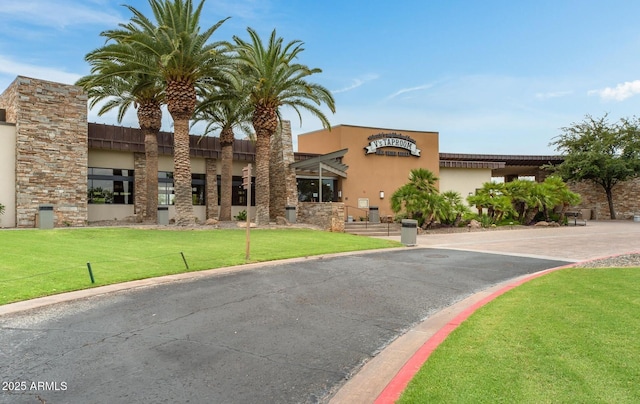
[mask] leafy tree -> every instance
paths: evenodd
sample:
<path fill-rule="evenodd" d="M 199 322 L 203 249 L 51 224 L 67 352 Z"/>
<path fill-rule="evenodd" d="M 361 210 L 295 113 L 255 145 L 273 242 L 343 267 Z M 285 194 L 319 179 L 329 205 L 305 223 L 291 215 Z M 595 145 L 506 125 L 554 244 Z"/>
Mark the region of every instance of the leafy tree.
<path fill-rule="evenodd" d="M 272 135 L 276 132 L 280 118 L 280 107 L 285 106 L 292 107 L 301 119 L 300 109 L 305 110 L 320 119 L 325 128 L 330 128 L 330 123 L 319 107 L 323 104 L 327 105 L 331 112 L 335 112 L 335 102 L 330 92 L 323 86 L 307 81 L 308 77 L 314 74 L 321 73 L 321 69 L 308 67 L 295 62 L 303 50 L 302 41 L 296 40 L 285 44 L 274 29 L 266 45 L 252 28 L 247 28 L 250 38 L 248 42 L 236 36 L 233 37 L 234 45 L 228 44 L 228 49 L 236 52 L 238 67 L 237 72 L 247 83 L 249 101 L 253 108 L 251 117 L 256 139 L 256 224 L 268 224 L 270 217 L 270 189 L 269 174 L 270 142 Z"/>
<path fill-rule="evenodd" d="M 604 191 L 607 199 L 611 218 L 616 219 L 612 192 L 613 188 L 619 183 L 640 175 L 640 122 L 637 118 L 629 119 L 622 119 L 617 123 L 613 124 L 608 121 L 607 114 L 600 118 L 595 118 L 587 114 L 585 119 L 581 122 L 562 128 L 563 133 L 555 138 L 550 144 L 565 156 L 564 162 L 551 168 L 566 181 L 589 181 L 601 187 Z"/>
<path fill-rule="evenodd" d="M 92 52 L 91 57 L 95 59 L 113 60 L 128 68 L 128 72 L 121 71 L 113 74 L 131 73 L 146 74 L 157 77 L 165 83 L 165 101 L 174 123 L 174 177 L 176 224 L 185 225 L 194 223 L 193 206 L 191 191 L 191 169 L 189 139 L 189 121 L 192 117 L 197 103 L 196 87 L 205 82 L 216 82 L 223 73 L 221 68 L 228 59 L 220 49 L 220 43 L 209 43 L 211 36 L 224 23 L 225 19 L 201 32 L 200 17 L 205 1 L 201 0 L 195 8 L 192 0 L 149 0 L 155 23 L 132 6 L 126 6 L 133 15 L 129 22 L 120 24 L 118 29 L 101 32 L 101 36 L 107 38 L 108 44 Z"/>
<path fill-rule="evenodd" d="M 144 219 L 157 222 L 158 192 L 158 150 L 157 135 L 161 128 L 162 115 L 161 106 L 164 100 L 164 85 L 156 77 L 146 74 L 130 73 L 128 68 L 120 63 L 110 60 L 105 60 L 100 58 L 94 59 L 90 53 L 85 59 L 92 65 L 91 74 L 80 78 L 75 84 L 84 88 L 90 99 L 90 108 L 94 108 L 97 104 L 104 102 L 98 112 L 100 116 L 114 109 L 118 108 L 117 121 L 121 122 L 127 110 L 133 107 L 136 111 L 139 124 L 144 137 L 145 149 L 145 177 L 146 203 L 141 214 Z M 132 57 L 135 57 L 135 51 L 131 49 Z"/>

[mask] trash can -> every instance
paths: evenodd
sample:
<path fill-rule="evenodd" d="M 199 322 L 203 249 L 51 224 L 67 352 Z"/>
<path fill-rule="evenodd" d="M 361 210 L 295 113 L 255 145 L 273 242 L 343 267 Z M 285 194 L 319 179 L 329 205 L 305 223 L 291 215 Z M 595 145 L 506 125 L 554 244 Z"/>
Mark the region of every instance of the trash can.
<path fill-rule="evenodd" d="M 401 226 L 401 243 L 407 246 L 415 246 L 417 238 L 417 220 L 409 219 L 403 219 Z"/>
<path fill-rule="evenodd" d="M 294 206 L 286 206 L 285 209 L 285 219 L 290 223 L 296 223 L 296 207 Z"/>
<path fill-rule="evenodd" d="M 158 209 L 157 216 L 157 220 L 159 225 L 168 225 L 169 221 L 168 208 L 168 206 L 159 206 Z"/>
<path fill-rule="evenodd" d="M 52 204 L 40 204 L 39 207 L 39 216 L 38 221 L 40 229 L 52 229 L 54 226 L 54 213 Z"/>
<path fill-rule="evenodd" d="M 372 223 L 380 223 L 379 211 L 378 207 L 374 206 L 371 206 L 369 212 L 369 221 Z"/>

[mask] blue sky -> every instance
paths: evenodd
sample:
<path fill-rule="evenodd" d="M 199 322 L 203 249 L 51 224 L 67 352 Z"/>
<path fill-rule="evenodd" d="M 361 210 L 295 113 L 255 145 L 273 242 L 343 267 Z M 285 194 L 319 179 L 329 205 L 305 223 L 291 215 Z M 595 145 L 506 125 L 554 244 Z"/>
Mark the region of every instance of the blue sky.
<path fill-rule="evenodd" d="M 337 113 L 329 115 L 331 125 L 348 124 L 404 130 L 439 131 L 441 153 L 528 154 L 556 154 L 549 142 L 565 127 L 582 120 L 587 113 L 597 117 L 608 113 L 612 120 L 639 114 L 640 104 L 640 3 L 634 0 L 476 1 L 466 0 L 430 1 L 418 0 L 386 1 L 368 0 L 206 0 L 202 25 L 208 26 L 227 16 L 232 16 L 214 35 L 215 40 L 230 40 L 234 34 L 246 39 L 246 27 L 251 26 L 266 39 L 273 29 L 287 42 L 298 39 L 306 44 L 298 62 L 324 70 L 311 78 L 330 89 L 336 98 Z M 5 2 L 0 6 L 0 92 L 19 75 L 69 83 L 90 72 L 83 55 L 104 43 L 99 33 L 131 17 L 123 2 L 148 13 L 148 0 L 26 0 Z M 314 116 L 303 115 L 302 127 L 295 113 L 284 110 L 284 117 L 291 120 L 294 135 L 322 128 Z M 114 115 L 99 117 L 90 111 L 89 121 L 115 123 Z M 134 113 L 126 117 L 124 125 L 137 126 Z M 170 118 L 166 116 L 164 130 L 170 130 Z"/>

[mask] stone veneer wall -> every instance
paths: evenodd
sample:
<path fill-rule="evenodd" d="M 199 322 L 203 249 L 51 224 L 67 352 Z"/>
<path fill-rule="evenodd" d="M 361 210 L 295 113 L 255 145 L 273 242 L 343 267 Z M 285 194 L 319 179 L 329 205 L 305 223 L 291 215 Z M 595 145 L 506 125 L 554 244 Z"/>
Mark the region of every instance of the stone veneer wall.
<path fill-rule="evenodd" d="M 617 219 L 628 219 L 633 218 L 634 214 L 640 214 L 640 177 L 635 179 L 620 183 L 613 188 L 612 192 L 613 196 L 614 208 L 616 212 Z M 578 207 L 581 209 L 590 209 L 592 212 L 592 218 L 597 220 L 610 219 L 610 214 L 605 192 L 603 188 L 590 182 L 583 182 L 579 183 L 570 183 L 569 186 L 572 191 L 581 195 L 582 199 L 581 203 Z"/>
<path fill-rule="evenodd" d="M 6 122 L 16 123 L 17 111 L 17 101 L 18 79 L 16 79 L 0 96 L 0 109 L 6 109 Z"/>
<path fill-rule="evenodd" d="M 270 172 L 270 217 L 273 221 L 278 216 L 285 217 L 285 206 L 297 206 L 298 202 L 297 183 L 295 170 L 289 166 L 294 162 L 294 155 L 292 141 L 291 125 L 289 121 L 281 121 L 281 130 L 272 136 L 271 141 Z"/>
<path fill-rule="evenodd" d="M 328 202 L 299 202 L 297 212 L 297 222 L 316 225 L 327 231 L 336 232 L 344 232 L 345 226 L 345 208 L 344 203 Z"/>
<path fill-rule="evenodd" d="M 206 172 L 206 187 L 205 185 L 206 193 L 206 219 L 216 219 L 219 215 L 218 195 L 217 176 L 217 159 L 205 158 Z"/>
<path fill-rule="evenodd" d="M 145 153 L 138 153 L 134 153 L 134 213 L 138 221 L 143 221 L 146 216 L 147 202 L 146 175 L 146 158 Z"/>
<path fill-rule="evenodd" d="M 88 217 L 87 206 L 87 156 L 88 152 L 87 135 L 87 98 L 80 87 L 19 76 L 0 97 L 0 108 L 7 109 L 7 121 L 16 123 L 16 219 L 17 227 L 34 227 L 36 223 L 36 215 L 40 204 L 54 204 L 55 226 L 85 226 Z"/>

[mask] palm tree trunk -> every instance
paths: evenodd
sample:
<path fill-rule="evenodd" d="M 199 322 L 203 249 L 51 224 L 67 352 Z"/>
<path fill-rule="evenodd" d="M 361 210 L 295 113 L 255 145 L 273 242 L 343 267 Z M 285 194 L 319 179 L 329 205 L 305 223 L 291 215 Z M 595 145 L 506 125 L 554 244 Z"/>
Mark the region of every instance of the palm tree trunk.
<path fill-rule="evenodd" d="M 270 159 L 271 137 L 277 129 L 278 125 L 278 118 L 276 109 L 267 106 L 257 105 L 254 111 L 252 122 L 255 131 L 256 139 L 256 184 L 255 188 L 256 192 L 256 217 L 255 221 L 257 225 L 265 225 L 269 224 L 270 216 L 270 180 L 269 176 L 270 166 Z"/>
<path fill-rule="evenodd" d="M 193 83 L 183 79 L 170 81 L 167 83 L 166 94 L 167 107 L 174 121 L 174 177 L 175 207 L 176 211 L 175 224 L 182 226 L 191 225 L 195 223 L 192 194 L 192 187 L 189 134 L 189 121 L 195 109 L 196 103 L 196 92 Z"/>
<path fill-rule="evenodd" d="M 256 216 L 255 221 L 257 225 L 269 225 L 270 199 L 270 180 L 269 176 L 270 160 L 270 136 L 256 129 L 256 170 L 255 174 L 256 178 L 255 190 L 256 210 Z"/>
<path fill-rule="evenodd" d="M 226 128 L 221 132 L 220 141 L 222 150 L 221 151 L 222 162 L 221 163 L 221 183 L 219 220 L 224 221 L 231 221 L 232 199 L 232 175 L 233 149 L 234 137 L 232 128 Z"/>
<path fill-rule="evenodd" d="M 189 128 L 188 119 L 178 119 L 174 118 L 174 184 L 176 217 L 175 221 L 177 225 L 184 226 L 194 224 L 195 220 L 194 216 L 192 195 L 191 172 L 191 166 L 189 148 Z"/>
<path fill-rule="evenodd" d="M 145 219 L 157 223 L 158 197 L 158 152 L 157 131 L 148 129 L 143 131 L 144 133 L 145 145 L 145 169 L 146 173 L 145 177 L 146 181 L 146 206 Z"/>
<path fill-rule="evenodd" d="M 140 104 L 137 111 L 138 121 L 144 136 L 145 148 L 145 189 L 146 197 L 144 217 L 145 220 L 157 223 L 158 191 L 158 148 L 157 135 L 161 129 L 162 113 L 160 103 L 153 101 L 148 101 Z"/>

